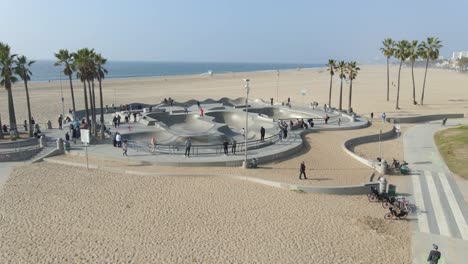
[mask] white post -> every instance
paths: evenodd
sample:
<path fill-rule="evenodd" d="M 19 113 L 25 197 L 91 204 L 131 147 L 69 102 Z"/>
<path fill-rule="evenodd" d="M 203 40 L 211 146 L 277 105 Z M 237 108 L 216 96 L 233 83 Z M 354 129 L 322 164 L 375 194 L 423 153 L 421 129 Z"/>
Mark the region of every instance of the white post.
<path fill-rule="evenodd" d="M 245 155 L 244 164 L 244 168 L 248 168 L 247 159 L 248 158 L 247 153 L 247 149 L 248 131 L 248 98 L 250 89 L 249 84 L 250 79 L 244 79 L 245 84 L 246 96 L 246 100 L 245 104 L 246 108 L 246 124 L 244 136 L 245 138 Z"/>

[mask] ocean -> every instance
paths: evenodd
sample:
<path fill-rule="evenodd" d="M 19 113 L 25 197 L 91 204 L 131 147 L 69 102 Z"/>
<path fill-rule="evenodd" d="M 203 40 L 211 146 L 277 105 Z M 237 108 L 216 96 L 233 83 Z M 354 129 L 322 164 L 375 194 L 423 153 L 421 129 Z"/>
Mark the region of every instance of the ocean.
<path fill-rule="evenodd" d="M 266 70 L 305 68 L 313 68 L 324 67 L 325 64 L 304 64 L 282 63 L 222 63 L 216 62 L 212 63 L 206 62 L 142 62 L 108 61 L 105 67 L 108 71 L 106 78 L 150 77 L 179 75 L 206 74 L 211 71 L 215 74 L 230 72 L 268 71 Z M 63 70 L 62 66 L 54 66 L 54 61 L 50 60 L 40 60 L 33 64 L 31 69 L 32 75 L 31 81 L 44 81 L 64 79 L 68 77 L 63 75 Z M 76 74 L 74 74 L 73 78 L 76 78 Z"/>

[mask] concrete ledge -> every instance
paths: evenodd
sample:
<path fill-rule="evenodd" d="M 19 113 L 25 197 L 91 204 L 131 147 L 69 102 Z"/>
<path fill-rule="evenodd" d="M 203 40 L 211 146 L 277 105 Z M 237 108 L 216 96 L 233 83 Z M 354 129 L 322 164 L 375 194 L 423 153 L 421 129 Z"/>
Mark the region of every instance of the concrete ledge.
<path fill-rule="evenodd" d="M 290 190 L 301 191 L 309 193 L 316 193 L 340 195 L 360 195 L 367 194 L 369 191 L 371 186 L 378 186 L 378 183 L 372 182 L 349 186 L 312 186 L 291 184 L 247 176 L 234 175 L 212 174 L 202 174 L 198 175 L 190 174 L 162 174 L 129 170 L 120 170 L 116 168 L 99 166 L 90 164 L 88 168 L 94 169 L 98 169 L 103 171 L 133 175 L 146 176 L 205 176 L 226 177 L 234 179 L 247 181 L 272 187 Z M 44 161 L 51 163 L 86 168 L 86 164 L 72 162 L 68 161 L 56 160 L 44 158 Z"/>
<path fill-rule="evenodd" d="M 386 140 L 391 138 L 395 136 L 396 134 L 396 128 L 392 126 L 392 129 L 386 132 L 382 133 L 382 135 L 378 134 L 354 138 L 344 142 L 343 146 L 343 150 L 349 155 L 354 158 L 358 161 L 367 166 L 371 168 L 375 168 L 374 160 L 369 160 L 362 157 L 361 157 L 349 149 L 358 145 L 375 142 L 379 142 L 379 137 L 380 135 L 380 140 Z"/>
<path fill-rule="evenodd" d="M 43 161 L 46 157 L 47 158 L 55 156 L 64 154 L 63 152 L 57 149 L 54 149 L 50 151 L 43 156 L 40 157 L 31 161 L 31 163 L 35 163 Z"/>
<path fill-rule="evenodd" d="M 42 150 L 39 146 L 38 148 L 23 149 L 19 151 L 11 152 L 6 152 L 0 153 L 0 162 L 1 162 L 22 161 L 30 159 L 40 152 Z"/>
<path fill-rule="evenodd" d="M 463 113 L 459 113 L 457 114 L 446 114 L 426 115 L 421 116 L 405 117 L 389 117 L 388 116 L 387 121 L 393 123 L 417 123 L 430 121 L 437 120 L 441 120 L 446 117 L 447 118 L 464 118 L 464 114 Z"/>
<path fill-rule="evenodd" d="M 19 140 L 8 142 L 1 142 L 0 145 L 0 149 L 7 149 L 23 147 L 27 147 L 37 145 L 39 144 L 39 139 L 34 137 L 35 138 L 24 139 L 26 140 Z"/>

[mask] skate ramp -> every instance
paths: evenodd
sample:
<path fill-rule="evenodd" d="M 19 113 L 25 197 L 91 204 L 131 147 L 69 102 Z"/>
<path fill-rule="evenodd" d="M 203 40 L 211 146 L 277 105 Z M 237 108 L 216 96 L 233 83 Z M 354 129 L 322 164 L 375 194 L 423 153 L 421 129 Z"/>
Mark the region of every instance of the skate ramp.
<path fill-rule="evenodd" d="M 248 109 L 249 112 L 254 113 L 255 113 L 267 116 L 275 120 L 276 121 L 282 119 L 296 119 L 319 118 L 319 116 L 316 116 L 311 114 L 293 111 L 290 111 L 285 109 L 270 107 L 266 107 L 264 108 L 254 108 Z"/>

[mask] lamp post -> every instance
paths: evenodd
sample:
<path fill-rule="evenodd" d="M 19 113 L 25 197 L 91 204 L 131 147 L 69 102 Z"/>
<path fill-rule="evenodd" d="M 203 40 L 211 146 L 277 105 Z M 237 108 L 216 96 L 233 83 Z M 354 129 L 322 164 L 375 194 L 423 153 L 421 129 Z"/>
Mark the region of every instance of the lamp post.
<path fill-rule="evenodd" d="M 243 167 L 246 168 L 248 168 L 247 157 L 247 147 L 248 129 L 248 98 L 250 90 L 249 83 L 250 80 L 248 79 L 244 79 L 246 95 L 245 105 L 246 107 L 246 123 L 244 136 L 245 140 L 245 158 L 243 163 Z"/>
<path fill-rule="evenodd" d="M 62 118 L 64 118 L 65 117 L 64 112 L 64 103 L 63 90 L 61 76 L 61 72 L 59 72 L 60 85 L 61 91 L 61 95 L 62 111 Z"/>
<path fill-rule="evenodd" d="M 279 99 L 279 84 L 280 70 L 277 70 L 277 96 L 276 100 L 277 98 L 276 102 L 278 103 Z"/>

